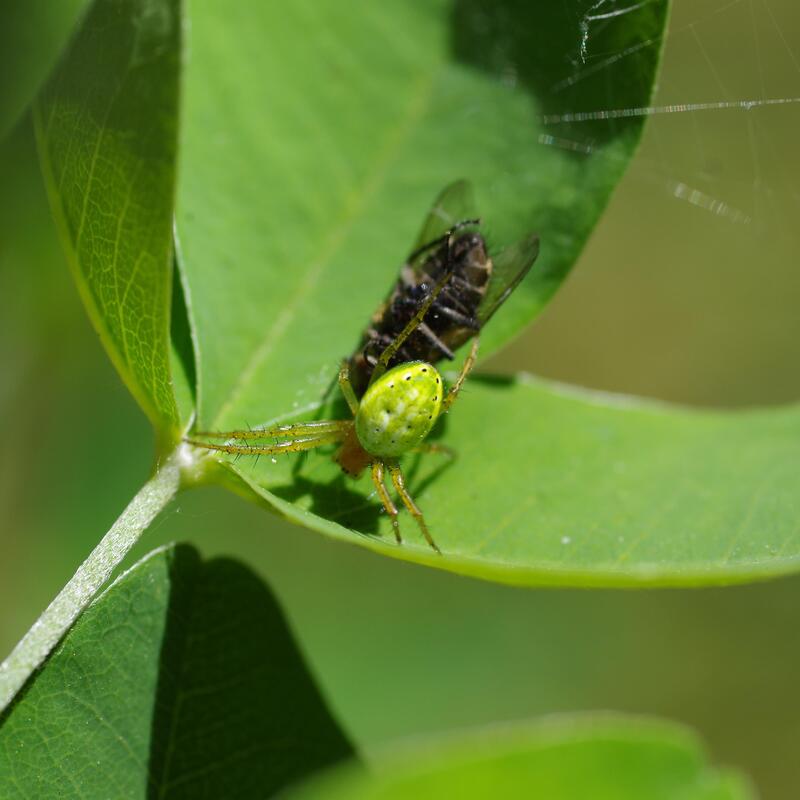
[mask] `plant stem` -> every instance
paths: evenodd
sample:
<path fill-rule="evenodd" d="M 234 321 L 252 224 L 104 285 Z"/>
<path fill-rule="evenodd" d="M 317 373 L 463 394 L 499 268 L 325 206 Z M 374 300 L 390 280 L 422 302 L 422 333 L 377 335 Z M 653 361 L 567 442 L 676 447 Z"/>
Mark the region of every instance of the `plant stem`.
<path fill-rule="evenodd" d="M 39 667 L 104 584 L 145 530 L 179 490 L 181 473 L 177 453 L 174 453 L 159 466 L 151 479 L 143 486 L 85 561 L 0 666 L 0 712 L 10 703 L 35 669 Z"/>

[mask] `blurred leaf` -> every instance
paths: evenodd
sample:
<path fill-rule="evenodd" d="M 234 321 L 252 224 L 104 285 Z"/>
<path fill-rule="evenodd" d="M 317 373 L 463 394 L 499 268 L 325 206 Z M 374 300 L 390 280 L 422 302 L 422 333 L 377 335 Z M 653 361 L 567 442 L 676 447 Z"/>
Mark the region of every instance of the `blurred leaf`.
<path fill-rule="evenodd" d="M 154 551 L 123 576 L 91 605 L 3 718 L 0 733 L 0 793 L 4 798 L 43 797 L 264 797 L 319 768 L 351 755 L 352 748 L 330 715 L 303 662 L 275 600 L 261 581 L 243 565 L 225 558 L 202 563 L 196 551 L 186 545 Z"/>
<path fill-rule="evenodd" d="M 247 3 L 219 6 L 197 3 L 191 9 L 191 57 L 187 70 L 177 219 L 199 345 L 200 423 L 206 430 L 264 421 L 317 401 L 394 279 L 436 194 L 447 184 L 462 177 L 475 183 L 478 209 L 495 250 L 536 230 L 542 235 L 542 253 L 533 271 L 487 329 L 483 354 L 519 331 L 541 308 L 569 271 L 638 143 L 643 117 L 545 125 L 544 115 L 647 106 L 653 88 L 668 4 L 666 0 L 644 3 L 592 27 L 588 52 L 581 21 L 597 3 L 580 0 L 568 14 L 562 5 L 509 0 L 489 4 L 475 0 L 423 0 L 348 6 L 329 0 L 311 5 Z"/>
<path fill-rule="evenodd" d="M 436 556 L 421 539 L 411 517 L 400 514 L 406 542 L 397 547 L 368 477 L 346 483 L 337 465 L 326 454 L 313 454 L 299 476 L 292 476 L 289 459 L 240 460 L 227 466 L 290 519 L 339 539 L 357 543 L 387 555 L 479 577 L 517 584 L 595 585 L 599 586 L 694 585 L 743 581 L 797 571 L 800 561 L 800 538 L 796 525 L 800 478 L 796 466 L 800 458 L 800 410 L 796 407 L 738 412 L 693 411 L 549 386 L 524 377 L 513 382 L 473 379 L 447 419 L 444 441 L 458 448 L 454 462 L 434 454 L 404 460 L 411 491 L 420 504 L 444 557 Z"/>
<path fill-rule="evenodd" d="M 497 728 L 457 740 L 413 746 L 399 756 L 378 761 L 369 773 L 354 767 L 340 767 L 289 793 L 289 797 L 302 800 L 348 798 L 415 799 L 511 797 L 546 798 L 550 800 L 704 800 L 746 800 L 753 797 L 744 781 L 735 775 L 708 767 L 705 754 L 696 739 L 683 728 L 639 718 L 588 717 L 556 718 L 525 727 Z"/>
<path fill-rule="evenodd" d="M 114 364 L 144 410 L 162 434 L 177 426 L 178 416 L 170 371 L 170 311 L 172 276 L 172 224 L 176 150 L 181 28 L 179 0 L 97 0 L 38 102 L 35 115 L 41 158 L 53 209 L 60 224 L 66 251 L 88 312 Z"/>
<path fill-rule="evenodd" d="M 0 73 L 3 77 L 0 87 L 0 140 L 11 129 L 31 101 L 51 70 L 85 8 L 89 0 L 60 0 L 56 4 L 49 0 L 7 0 L 0 4 Z"/>

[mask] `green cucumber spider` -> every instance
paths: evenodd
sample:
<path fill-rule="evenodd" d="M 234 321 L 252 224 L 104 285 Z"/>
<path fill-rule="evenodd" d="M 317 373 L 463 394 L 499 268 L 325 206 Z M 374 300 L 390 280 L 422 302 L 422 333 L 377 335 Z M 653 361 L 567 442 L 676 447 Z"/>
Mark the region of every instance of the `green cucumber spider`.
<path fill-rule="evenodd" d="M 440 415 L 450 410 L 477 357 L 478 341 L 476 336 L 455 383 L 445 394 L 442 376 L 433 365 L 424 361 L 405 362 L 387 370 L 388 364 L 411 334 L 422 324 L 426 315 L 453 274 L 452 269 L 445 272 L 403 330 L 383 351 L 377 361 L 368 387 L 359 402 L 351 383 L 349 362 L 345 359 L 339 371 L 339 386 L 354 418 L 346 420 L 318 420 L 259 429 L 196 433 L 195 436 L 229 440 L 221 445 L 188 438 L 189 444 L 224 453 L 255 456 L 302 452 L 326 445 L 340 444 L 334 458 L 346 473 L 357 478 L 369 466 L 374 485 L 391 522 L 397 542 L 402 543 L 397 510 L 384 483 L 387 471 L 402 502 L 416 521 L 427 542 L 437 553 L 441 552 L 431 536 L 422 513 L 407 490 L 398 458 L 408 453 L 445 451 L 447 449 L 424 442 Z M 440 239 L 449 248 L 455 232 L 470 222 L 457 224 Z M 263 446 L 247 444 L 250 439 L 283 439 Z"/>

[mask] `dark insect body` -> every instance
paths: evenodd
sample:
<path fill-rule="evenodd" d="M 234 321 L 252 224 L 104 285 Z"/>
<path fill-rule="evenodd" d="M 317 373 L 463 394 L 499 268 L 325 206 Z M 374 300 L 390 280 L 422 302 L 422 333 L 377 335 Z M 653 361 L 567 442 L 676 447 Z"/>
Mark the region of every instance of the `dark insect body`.
<path fill-rule="evenodd" d="M 389 366 L 419 360 L 435 364 L 443 359 L 452 360 L 457 349 L 478 333 L 481 327 L 478 310 L 489 283 L 493 267 L 483 237 L 478 231 L 458 234 L 449 246 L 447 240 L 433 247 L 419 269 L 414 269 L 412 259 L 402 267 L 398 280 L 389 297 L 375 312 L 354 355 L 350 359 L 354 387 L 360 395 L 367 388 L 380 353 L 397 338 L 435 286 L 450 269 L 452 274 L 431 307 L 425 319 L 397 351 Z"/>
<path fill-rule="evenodd" d="M 527 273 L 538 253 L 538 238 L 532 235 L 519 244 L 505 250 L 494 260 L 489 256 L 486 241 L 478 230 L 479 220 L 468 217 L 475 212 L 470 185 L 462 181 L 450 185 L 441 193 L 427 219 L 418 240 L 419 244 L 402 267 L 397 281 L 386 300 L 378 307 L 349 362 L 352 384 L 359 396 L 367 389 L 380 353 L 396 340 L 443 277 L 449 276 L 423 321 L 396 351 L 388 366 L 415 360 L 436 364 L 444 359 L 453 360 L 455 351 L 477 334 Z"/>

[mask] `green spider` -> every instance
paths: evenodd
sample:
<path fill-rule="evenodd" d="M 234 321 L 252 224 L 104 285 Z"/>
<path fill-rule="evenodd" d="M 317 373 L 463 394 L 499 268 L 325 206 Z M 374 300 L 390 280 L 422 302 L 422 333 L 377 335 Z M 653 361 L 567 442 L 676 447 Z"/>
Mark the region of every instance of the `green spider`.
<path fill-rule="evenodd" d="M 390 520 L 397 542 L 402 542 L 397 511 L 385 484 L 386 472 L 403 504 L 415 519 L 426 541 L 439 554 L 422 513 L 407 490 L 399 459 L 408 453 L 449 452 L 448 448 L 425 441 L 440 416 L 450 410 L 477 358 L 478 333 L 524 278 L 538 255 L 538 237 L 532 234 L 490 258 L 483 237 L 476 231 L 481 221 L 475 218 L 472 186 L 465 180 L 444 187 L 426 218 L 418 240 L 392 292 L 376 312 L 355 353 L 342 363 L 337 381 L 352 414 L 352 419 L 311 421 L 260 429 L 197 433 L 202 438 L 227 440 L 222 445 L 191 438 L 190 444 L 223 453 L 254 456 L 304 452 L 326 445 L 339 444 L 334 458 L 347 474 L 358 478 L 369 466 L 373 483 Z M 472 345 L 456 380 L 447 392 L 435 363 L 472 338 Z M 377 359 L 369 352 L 373 344 L 383 345 Z M 262 445 L 249 445 L 249 440 L 279 440 Z"/>
<path fill-rule="evenodd" d="M 440 416 L 450 410 L 477 357 L 478 337 L 474 339 L 468 355 L 456 380 L 446 393 L 441 374 L 432 364 L 422 361 L 405 362 L 387 370 L 387 365 L 406 340 L 419 326 L 453 273 L 447 272 L 439 281 L 402 332 L 380 355 L 365 393 L 359 402 L 351 383 L 349 361 L 343 361 L 339 374 L 339 386 L 354 418 L 346 420 L 319 420 L 258 429 L 217 432 L 197 432 L 196 436 L 229 440 L 224 445 L 187 438 L 189 444 L 224 453 L 255 456 L 302 452 L 330 444 L 341 444 L 334 458 L 346 473 L 357 478 L 368 466 L 379 497 L 390 519 L 397 542 L 402 543 L 397 510 L 384 483 L 387 471 L 398 495 L 417 523 L 427 542 L 437 553 L 441 553 L 430 533 L 422 513 L 409 493 L 398 459 L 407 453 L 447 451 L 424 441 Z M 284 439 L 270 444 L 254 445 L 239 441 L 260 439 Z"/>

